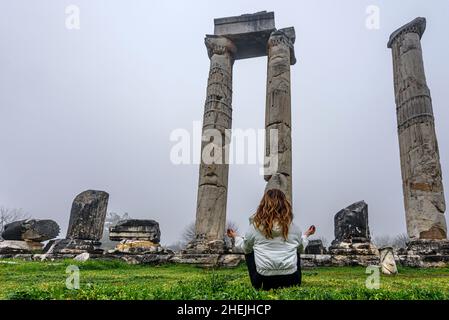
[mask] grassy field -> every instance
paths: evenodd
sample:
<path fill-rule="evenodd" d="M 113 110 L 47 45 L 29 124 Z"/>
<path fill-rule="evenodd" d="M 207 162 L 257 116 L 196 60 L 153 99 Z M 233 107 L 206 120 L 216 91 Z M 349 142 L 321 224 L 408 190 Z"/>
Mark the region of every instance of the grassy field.
<path fill-rule="evenodd" d="M 82 264 L 70 260 L 51 262 L 0 261 L 0 299 L 99 299 L 103 300 L 118 299 L 132 300 L 149 299 L 180 299 L 184 300 L 203 299 L 321 299 L 449 299 L 449 268 L 441 269 L 417 269 L 401 268 L 398 276 L 381 276 L 380 286 L 378 290 L 367 289 L 365 283 L 367 276 L 365 268 L 359 267 L 322 268 L 303 271 L 303 286 L 265 292 L 255 290 L 251 287 L 244 264 L 236 269 L 218 270 L 205 270 L 191 266 L 181 265 L 150 266 L 130 265 L 116 261 L 89 261 Z M 66 268 L 71 265 L 78 265 L 80 272 L 80 288 L 76 290 L 66 289 Z"/>

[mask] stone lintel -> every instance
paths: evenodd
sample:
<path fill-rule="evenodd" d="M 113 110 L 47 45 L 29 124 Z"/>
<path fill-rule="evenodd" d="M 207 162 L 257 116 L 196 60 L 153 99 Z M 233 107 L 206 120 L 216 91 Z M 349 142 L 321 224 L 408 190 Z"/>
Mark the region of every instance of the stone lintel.
<path fill-rule="evenodd" d="M 420 38 L 421 40 L 421 38 L 424 33 L 426 29 L 426 19 L 422 17 L 419 17 L 401 27 L 392 33 L 387 44 L 388 48 L 392 48 L 393 43 L 401 34 L 406 33 L 413 32 L 418 34 Z"/>
<path fill-rule="evenodd" d="M 215 26 L 214 31 L 214 36 L 222 36 L 228 38 L 235 44 L 237 51 L 234 57 L 236 60 L 263 56 L 267 56 L 266 44 L 272 32 L 276 30 L 275 25 L 274 12 L 269 12 L 264 11 L 252 14 L 246 14 L 238 16 L 214 19 Z"/>

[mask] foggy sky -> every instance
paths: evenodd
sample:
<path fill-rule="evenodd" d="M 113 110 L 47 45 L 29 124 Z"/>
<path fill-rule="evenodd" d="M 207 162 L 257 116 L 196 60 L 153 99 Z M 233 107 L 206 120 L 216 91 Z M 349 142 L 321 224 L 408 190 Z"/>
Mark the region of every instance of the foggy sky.
<path fill-rule="evenodd" d="M 371 232 L 375 236 L 405 233 L 405 224 L 393 84 L 391 52 L 386 46 L 390 33 L 419 15 L 427 18 L 427 29 L 422 40 L 427 79 L 432 95 L 444 179 L 449 176 L 449 68 L 446 61 L 449 56 L 449 0 L 401 1 L 322 0 L 294 1 L 270 0 L 184 1 L 6 0 L 0 2 L 0 206 L 23 209 L 35 218 L 52 218 L 62 226 L 61 238 L 65 236 L 72 200 L 79 193 L 88 189 L 104 190 L 110 193 L 109 211 L 127 212 L 134 218 L 156 219 L 161 224 L 163 244 L 177 242 L 182 231 L 195 217 L 198 176 L 198 165 L 175 166 L 170 161 L 170 133 L 177 128 L 192 130 L 193 121 L 202 121 L 209 64 L 203 35 L 213 33 L 213 19 L 264 10 L 275 11 L 277 28 L 295 26 L 297 38 L 295 47 L 298 62 L 292 69 L 293 171 L 294 213 L 298 224 L 304 229 L 312 223 L 318 227 L 318 235 L 333 240 L 333 216 L 341 209 L 359 200 L 368 202 Z M 266 57 L 236 61 L 234 68 L 233 128 L 264 128 L 266 69 Z M 265 186 L 257 165 L 231 165 L 229 181 L 228 217 L 245 230 L 249 216 L 255 211 Z M 65 7 L 71 3 L 80 7 L 81 30 L 68 30 L 65 26 Z M 380 6 L 380 30 L 370 30 L 365 27 L 367 5 Z"/>

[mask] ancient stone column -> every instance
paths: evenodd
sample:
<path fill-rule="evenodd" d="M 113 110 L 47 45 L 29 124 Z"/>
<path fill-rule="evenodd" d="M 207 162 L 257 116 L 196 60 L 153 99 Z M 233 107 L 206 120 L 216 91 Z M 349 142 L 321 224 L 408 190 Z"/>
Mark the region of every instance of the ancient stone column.
<path fill-rule="evenodd" d="M 220 246 L 225 234 L 228 176 L 228 151 L 230 140 L 226 130 L 231 129 L 232 119 L 232 77 L 235 48 L 233 42 L 223 36 L 206 36 L 205 42 L 210 60 L 210 68 L 204 113 L 203 126 L 202 156 L 199 174 L 199 182 L 196 219 L 196 237 L 199 242 L 207 243 L 218 241 Z"/>
<path fill-rule="evenodd" d="M 89 190 L 78 195 L 73 201 L 66 239 L 73 239 L 99 241 L 102 237 L 104 229 L 104 224 L 106 216 L 109 194 L 103 191 L 97 191 Z"/>
<path fill-rule="evenodd" d="M 408 235 L 412 240 L 421 239 L 447 239 L 447 228 L 444 214 L 446 208 L 443 187 L 438 145 L 436 136 L 430 91 L 426 83 L 421 44 L 420 40 L 426 28 L 426 18 L 417 18 L 400 28 L 391 35 L 388 45 L 392 50 L 393 58 L 395 96 L 397 116 L 404 198 Z"/>
<path fill-rule="evenodd" d="M 291 129 L 291 99 L 290 66 L 296 63 L 294 52 L 295 33 L 294 28 L 285 28 L 273 32 L 268 41 L 267 93 L 266 104 L 266 155 L 270 160 L 268 168 L 265 168 L 265 179 L 270 187 L 273 183 L 269 181 L 273 178 L 280 180 L 276 175 L 283 175 L 287 181 L 286 189 L 282 190 L 290 201 L 292 200 L 292 152 Z M 273 134 L 275 131 L 270 130 L 277 130 L 278 141 L 273 141 Z"/>

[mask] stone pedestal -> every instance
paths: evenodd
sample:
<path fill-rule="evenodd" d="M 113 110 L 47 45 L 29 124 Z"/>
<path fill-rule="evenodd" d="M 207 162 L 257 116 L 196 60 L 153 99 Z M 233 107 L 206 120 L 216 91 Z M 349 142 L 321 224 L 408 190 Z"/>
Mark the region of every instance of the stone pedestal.
<path fill-rule="evenodd" d="M 25 254 L 29 254 L 35 252 L 39 252 L 43 249 L 43 244 L 39 242 L 31 241 L 4 240 L 6 241 L 0 241 L 0 255 L 6 255 Z"/>
<path fill-rule="evenodd" d="M 90 240 L 74 239 L 59 239 L 50 241 L 45 247 L 43 251 L 47 254 L 78 255 L 84 253 L 101 254 L 104 252 L 100 247 L 102 242 Z"/>
<path fill-rule="evenodd" d="M 245 261 L 245 258 L 243 254 L 184 254 L 186 253 L 176 255 L 171 258 L 170 262 L 174 263 L 183 264 L 188 264 L 206 268 L 226 267 L 231 268 L 237 267 L 241 263 Z"/>
<path fill-rule="evenodd" d="M 449 267 L 449 240 L 414 240 L 409 242 L 406 249 L 401 250 L 398 254 L 400 263 L 405 266 L 425 268 L 432 267 Z"/>
<path fill-rule="evenodd" d="M 198 238 L 193 241 L 189 243 L 183 251 L 184 254 L 191 254 L 195 255 L 200 254 L 221 254 L 226 253 L 232 250 L 226 244 L 225 240 L 214 240 L 210 241 L 204 238 Z"/>
<path fill-rule="evenodd" d="M 108 251 L 109 254 L 123 254 L 130 255 L 135 254 L 139 255 L 154 254 L 166 254 L 167 250 L 160 245 L 161 232 L 158 222 L 153 220 L 146 220 L 130 219 L 117 222 L 117 225 L 110 227 L 109 239 L 113 241 L 120 241 L 120 243 L 116 245 L 115 249 Z"/>
<path fill-rule="evenodd" d="M 392 50 L 393 60 L 395 94 L 398 129 L 404 199 L 408 234 L 411 239 L 443 240 L 447 238 L 447 228 L 444 214 L 446 209 L 442 179 L 439 151 L 435 129 L 434 117 L 430 92 L 426 81 L 421 44 L 420 40 L 426 28 L 426 18 L 417 18 L 400 28 L 391 35 L 388 45 Z"/>
<path fill-rule="evenodd" d="M 161 234 L 159 224 L 157 221 L 151 220 L 143 220 L 132 219 L 128 220 L 119 221 L 115 226 L 110 227 L 109 231 L 109 237 L 111 241 L 133 240 L 144 241 L 149 241 L 153 243 L 158 244 L 160 241 Z"/>
<path fill-rule="evenodd" d="M 379 264 L 379 251 L 371 241 L 368 220 L 368 205 L 363 201 L 354 204 L 338 212 L 335 217 L 335 239 L 330 246 L 329 251 L 336 265 L 362 265 Z"/>

